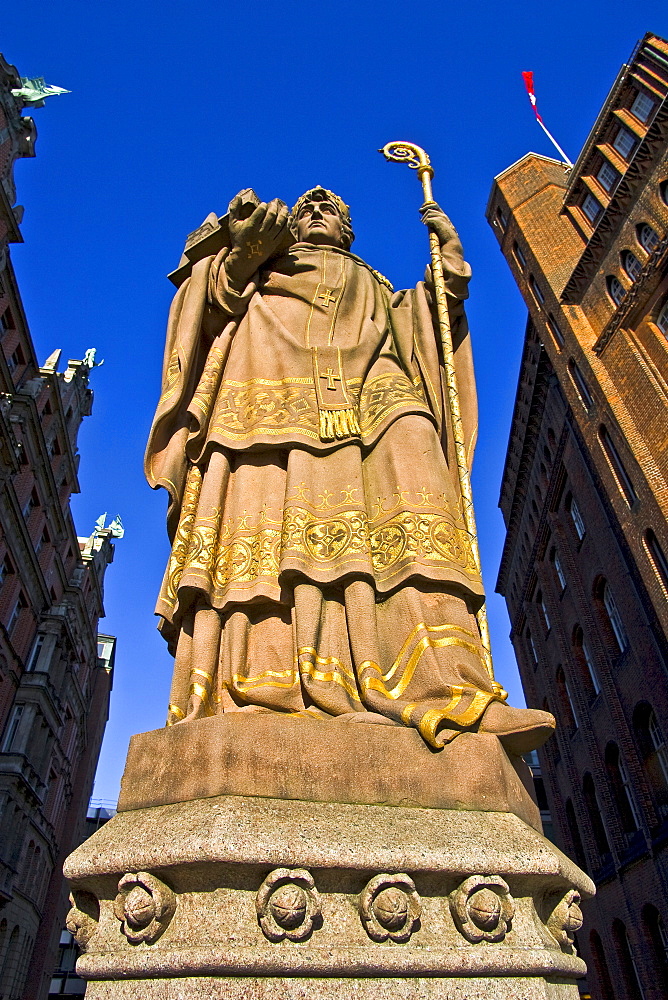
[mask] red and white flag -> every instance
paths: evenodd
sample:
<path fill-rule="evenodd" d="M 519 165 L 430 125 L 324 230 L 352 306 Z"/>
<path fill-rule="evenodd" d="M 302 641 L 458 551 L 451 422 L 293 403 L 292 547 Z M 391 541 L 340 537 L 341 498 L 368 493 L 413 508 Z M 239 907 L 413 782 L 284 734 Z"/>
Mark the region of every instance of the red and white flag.
<path fill-rule="evenodd" d="M 534 86 L 533 75 L 533 71 L 522 71 L 522 75 L 529 99 L 535 114 L 537 120 L 542 123 L 542 118 L 537 108 L 537 103 Z"/>

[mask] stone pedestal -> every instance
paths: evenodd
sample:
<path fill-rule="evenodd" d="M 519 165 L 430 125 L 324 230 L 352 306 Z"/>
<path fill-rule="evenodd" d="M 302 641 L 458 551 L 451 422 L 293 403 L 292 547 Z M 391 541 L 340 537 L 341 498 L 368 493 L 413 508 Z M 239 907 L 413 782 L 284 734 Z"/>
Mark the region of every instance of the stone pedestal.
<path fill-rule="evenodd" d="M 538 812 L 529 792 L 529 772 L 522 761 L 507 757 L 496 737 L 464 734 L 440 752 L 431 752 L 412 729 L 239 713 L 136 736 L 131 745 L 118 815 L 69 857 L 66 867 L 75 900 L 68 923 L 85 950 L 77 969 L 89 981 L 88 1000 L 367 1000 L 577 999 L 576 978 L 586 972 L 571 943 L 580 921 L 579 899 L 594 892 L 590 880 L 539 833 Z"/>

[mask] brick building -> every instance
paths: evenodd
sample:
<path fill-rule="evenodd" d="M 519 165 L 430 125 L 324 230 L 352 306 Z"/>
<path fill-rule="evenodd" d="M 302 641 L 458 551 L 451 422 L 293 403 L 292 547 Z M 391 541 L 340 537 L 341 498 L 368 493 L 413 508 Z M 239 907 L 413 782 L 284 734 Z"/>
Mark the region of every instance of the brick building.
<path fill-rule="evenodd" d="M 21 241 L 19 224 L 22 212 L 14 206 L 13 166 L 16 158 L 34 155 L 35 127 L 21 112 L 26 105 L 18 72 L 0 57 L 0 996 L 5 1000 L 46 997 L 68 898 L 60 867 L 73 845 L 83 840 L 87 806 L 106 718 L 113 667 L 115 638 L 97 635 L 98 620 L 103 614 L 103 582 L 117 528 L 99 523 L 89 538 L 78 539 L 69 506 L 71 494 L 78 491 L 77 436 L 81 420 L 91 412 L 92 394 L 88 384 L 93 360 L 90 351 L 83 361 L 72 361 L 59 373 L 59 350 L 42 365 L 38 364 L 8 251 L 8 243 Z"/>
<path fill-rule="evenodd" d="M 558 718 L 558 732 L 539 753 L 557 843 L 593 877 L 599 894 L 587 907 L 577 946 L 589 966 L 588 986 L 595 1000 L 658 1000 L 668 993 L 668 361 L 668 42 L 648 33 L 621 70 L 574 168 L 530 152 L 494 180 L 486 214 L 528 307 L 529 315 L 500 501 L 507 533 L 497 587 L 507 600 L 515 649 L 529 706 L 549 708 Z"/>

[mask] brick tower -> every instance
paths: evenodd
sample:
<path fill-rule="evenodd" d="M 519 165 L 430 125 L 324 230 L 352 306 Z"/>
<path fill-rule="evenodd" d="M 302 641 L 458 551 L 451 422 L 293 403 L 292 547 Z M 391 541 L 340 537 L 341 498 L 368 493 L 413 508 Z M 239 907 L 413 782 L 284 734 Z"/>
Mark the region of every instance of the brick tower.
<path fill-rule="evenodd" d="M 529 706 L 549 708 L 558 718 L 558 732 L 539 753 L 558 844 L 594 877 L 599 894 L 587 907 L 577 945 L 589 968 L 588 985 L 595 1000 L 658 1000 L 668 993 L 668 308 L 668 42 L 648 33 L 622 68 L 573 169 L 547 157 L 529 153 L 495 179 L 486 214 L 530 311 L 500 500 L 507 531 L 498 584 L 509 608 L 514 645 Z"/>

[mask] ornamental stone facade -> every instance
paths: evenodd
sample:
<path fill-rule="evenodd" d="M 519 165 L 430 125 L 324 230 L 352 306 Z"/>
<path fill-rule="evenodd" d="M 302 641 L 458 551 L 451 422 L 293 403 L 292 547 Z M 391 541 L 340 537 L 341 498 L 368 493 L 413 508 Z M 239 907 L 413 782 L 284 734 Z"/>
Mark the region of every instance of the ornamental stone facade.
<path fill-rule="evenodd" d="M 107 714 L 116 639 L 97 633 L 98 620 L 103 614 L 103 579 L 113 555 L 114 528 L 98 528 L 87 538 L 77 537 L 70 510 L 70 495 L 79 491 L 77 437 L 81 420 L 91 412 L 93 394 L 88 383 L 93 362 L 91 353 L 59 370 L 59 350 L 41 365 L 37 360 L 7 246 L 22 240 L 18 226 L 23 212 L 17 205 L 12 170 L 17 157 L 32 157 L 36 131 L 32 119 L 21 114 L 27 101 L 13 93 L 23 86 L 17 71 L 0 57 L 0 995 L 9 1000 L 45 998 L 67 906 L 67 892 L 61 873 L 63 859 L 80 840 Z"/>
<path fill-rule="evenodd" d="M 495 178 L 486 215 L 530 311 L 500 501 L 508 532 L 497 587 L 507 600 L 515 647 L 528 705 L 548 709 L 558 717 L 557 734 L 539 753 L 557 844 L 593 877 L 598 895 L 580 908 L 575 896 L 556 902 L 557 937 L 574 945 L 588 964 L 588 985 L 594 1000 L 660 999 L 668 993 L 668 490 L 668 86 L 668 41 L 647 33 L 619 75 L 572 171 L 554 159 L 530 153 Z"/>

